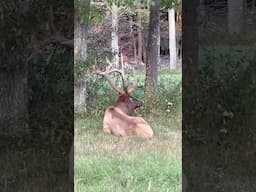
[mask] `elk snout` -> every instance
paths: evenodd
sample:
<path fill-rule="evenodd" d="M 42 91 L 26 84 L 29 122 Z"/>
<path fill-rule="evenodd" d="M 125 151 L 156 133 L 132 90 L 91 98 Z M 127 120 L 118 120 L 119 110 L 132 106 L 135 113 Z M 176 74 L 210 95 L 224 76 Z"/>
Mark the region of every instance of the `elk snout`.
<path fill-rule="evenodd" d="M 133 99 L 133 105 L 134 109 L 136 109 L 142 106 L 143 106 L 143 102 L 135 98 L 131 98 Z"/>

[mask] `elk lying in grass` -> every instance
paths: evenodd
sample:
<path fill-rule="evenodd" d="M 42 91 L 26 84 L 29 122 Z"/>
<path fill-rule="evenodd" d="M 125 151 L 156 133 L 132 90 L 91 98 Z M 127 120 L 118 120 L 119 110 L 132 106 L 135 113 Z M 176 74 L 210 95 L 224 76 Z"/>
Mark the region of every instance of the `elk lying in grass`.
<path fill-rule="evenodd" d="M 105 73 L 94 68 L 94 73 L 103 76 L 108 82 L 112 88 L 119 95 L 115 104 L 108 107 L 105 112 L 103 122 L 103 131 L 106 133 L 112 134 L 116 136 L 121 136 L 136 135 L 143 138 L 152 138 L 153 132 L 149 124 L 141 117 L 137 117 L 133 116 L 136 109 L 142 106 L 142 102 L 135 98 L 130 95 L 137 87 L 133 84 L 129 87 L 125 85 L 123 76 L 120 70 L 109 70 L 107 66 Z M 122 78 L 123 90 L 116 86 L 112 81 L 108 75 L 114 72 L 116 72 L 120 74 Z"/>

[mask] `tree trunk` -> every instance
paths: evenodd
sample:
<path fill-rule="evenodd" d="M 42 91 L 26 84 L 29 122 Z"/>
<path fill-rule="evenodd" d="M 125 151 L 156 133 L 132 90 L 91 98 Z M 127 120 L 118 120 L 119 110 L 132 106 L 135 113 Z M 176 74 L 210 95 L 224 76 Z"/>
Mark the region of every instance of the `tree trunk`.
<path fill-rule="evenodd" d="M 79 49 L 80 51 L 81 37 L 81 30 L 80 23 L 79 12 L 78 14 L 77 10 L 75 10 L 74 19 L 74 55 L 77 56 L 78 54 Z"/>
<path fill-rule="evenodd" d="M 142 20 L 140 10 L 141 12 L 141 8 L 139 5 L 138 18 L 138 23 L 139 27 L 138 32 L 138 59 L 139 65 L 142 61 Z"/>
<path fill-rule="evenodd" d="M 113 58 L 112 60 L 113 68 L 119 68 L 119 58 L 118 54 L 119 50 L 118 39 L 118 8 L 117 6 L 113 1 L 112 6 L 112 34 L 111 32 L 112 39 L 111 43 L 112 49 Z"/>
<path fill-rule="evenodd" d="M 175 20 L 175 11 L 172 7 L 172 9 L 168 9 L 168 14 L 169 30 L 169 44 L 170 66 L 170 70 L 175 70 L 177 67 L 177 58 L 176 43 Z"/>
<path fill-rule="evenodd" d="M 134 31 L 132 29 L 132 24 L 131 27 L 131 34 L 132 40 L 133 50 L 134 54 L 133 52 L 134 58 L 134 60 L 136 64 L 136 67 L 138 65 L 137 58 L 138 58 L 137 54 L 136 39 L 134 36 Z"/>
<path fill-rule="evenodd" d="M 81 79 L 81 80 L 75 82 L 77 83 L 74 83 L 74 104 L 75 110 L 77 113 L 81 113 L 86 111 L 86 84 L 85 80 Z"/>
<path fill-rule="evenodd" d="M 86 11 L 86 15 L 85 20 L 81 23 L 79 23 L 80 32 L 80 43 L 78 43 L 79 47 L 78 48 L 78 55 L 80 60 L 85 61 L 87 57 L 87 42 L 89 26 L 89 16 L 90 4 L 90 0 L 84 0 L 85 7 Z M 79 33 L 75 32 L 75 35 Z M 74 38 L 77 39 L 77 37 Z M 80 22 L 80 19 L 79 20 Z"/>
<path fill-rule="evenodd" d="M 81 17 L 76 9 L 75 11 L 74 40 L 74 54 L 76 58 L 76 56 L 83 61 L 86 61 L 87 57 L 87 47 L 88 43 L 89 27 L 89 18 L 90 4 L 90 0 L 84 0 L 84 4 L 86 12 L 85 20 L 81 23 Z M 76 82 L 74 86 L 74 105 L 76 112 L 81 113 L 79 112 L 84 112 L 86 109 L 86 94 L 85 96 L 86 90 L 86 84 L 83 79 L 75 79 Z"/>
<path fill-rule="evenodd" d="M 195 176 L 191 171 L 191 161 L 195 162 L 194 156 L 190 149 L 191 149 L 190 140 L 191 142 L 191 131 L 197 128 L 193 119 L 194 118 L 193 107 L 194 105 L 192 100 L 195 90 L 196 81 L 195 81 L 198 64 L 198 41 L 199 43 L 198 34 L 198 21 L 197 23 L 198 16 L 199 0 L 192 1 L 182 1 L 182 118 L 184 123 L 182 125 L 182 141 L 184 144 L 182 147 L 182 154 L 183 158 L 182 163 L 183 174 L 185 174 L 187 179 L 191 185 L 186 185 L 187 191 L 192 191 L 192 187 Z"/>
<path fill-rule="evenodd" d="M 198 53 L 198 27 L 197 18 L 198 12 L 199 0 L 196 0 L 192 2 L 194 3 L 184 3 L 183 1 L 183 11 L 182 16 L 183 14 L 182 21 L 183 25 L 182 34 L 182 53 L 183 69 L 182 71 L 184 79 L 184 86 L 187 82 L 189 88 L 190 81 L 193 81 L 195 73 L 197 69 Z"/>
<path fill-rule="evenodd" d="M 240 34 L 241 30 L 242 32 L 244 18 L 243 17 L 243 0 L 228 0 L 228 30 L 231 35 L 234 34 Z"/>
<path fill-rule="evenodd" d="M 160 0 L 153 0 L 151 1 L 150 12 L 150 17 L 149 26 L 148 39 L 147 54 L 146 71 L 145 86 L 145 90 L 150 92 L 154 92 L 156 91 L 157 83 L 157 77 L 158 73 L 157 68 L 160 43 L 159 39 L 160 27 Z"/>
<path fill-rule="evenodd" d="M 25 66 L 23 70 L 15 69 L 15 71 L 9 72 L 0 71 L 0 129 L 1 133 L 5 133 L 6 136 L 23 136 L 29 134 L 29 129 L 27 125 L 28 111 L 28 94 L 27 73 L 27 69 Z"/>
<path fill-rule="evenodd" d="M 143 39 L 142 40 L 142 50 L 143 62 L 146 63 L 147 61 L 147 41 L 148 43 L 147 39 L 147 35 L 148 31 L 147 30 L 143 30 L 144 34 L 145 34 Z"/>
<path fill-rule="evenodd" d="M 158 36 L 157 41 L 157 46 L 158 50 L 157 55 L 157 68 L 159 66 L 161 61 L 160 58 L 160 45 L 161 41 L 160 30 L 160 24 L 159 26 L 159 32 L 157 38 Z"/>

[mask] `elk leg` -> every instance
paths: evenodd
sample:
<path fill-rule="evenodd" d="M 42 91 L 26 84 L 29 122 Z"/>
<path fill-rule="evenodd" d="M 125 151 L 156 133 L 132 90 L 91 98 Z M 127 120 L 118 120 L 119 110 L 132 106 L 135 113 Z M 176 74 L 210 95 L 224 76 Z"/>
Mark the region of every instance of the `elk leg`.
<path fill-rule="evenodd" d="M 103 126 L 103 132 L 106 133 L 111 134 L 111 128 L 110 130 L 109 126 Z"/>
<path fill-rule="evenodd" d="M 152 138 L 153 136 L 153 132 L 151 128 L 151 127 L 146 124 L 142 123 L 138 123 L 135 130 L 135 134 L 140 137 L 145 138 Z"/>

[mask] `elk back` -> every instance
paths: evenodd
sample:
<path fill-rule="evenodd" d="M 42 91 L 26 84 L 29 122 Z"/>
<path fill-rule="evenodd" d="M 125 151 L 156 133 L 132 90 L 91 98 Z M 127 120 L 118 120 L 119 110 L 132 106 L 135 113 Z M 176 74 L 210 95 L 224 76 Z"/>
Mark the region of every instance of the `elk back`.
<path fill-rule="evenodd" d="M 139 117 L 133 117 L 126 114 L 122 111 L 116 107 L 112 106 L 111 106 L 106 109 L 103 122 L 103 131 L 106 133 L 112 134 L 117 136 L 121 136 L 136 135 L 143 138 L 152 138 L 153 136 L 153 132 L 150 126 L 149 125 L 143 118 Z"/>

